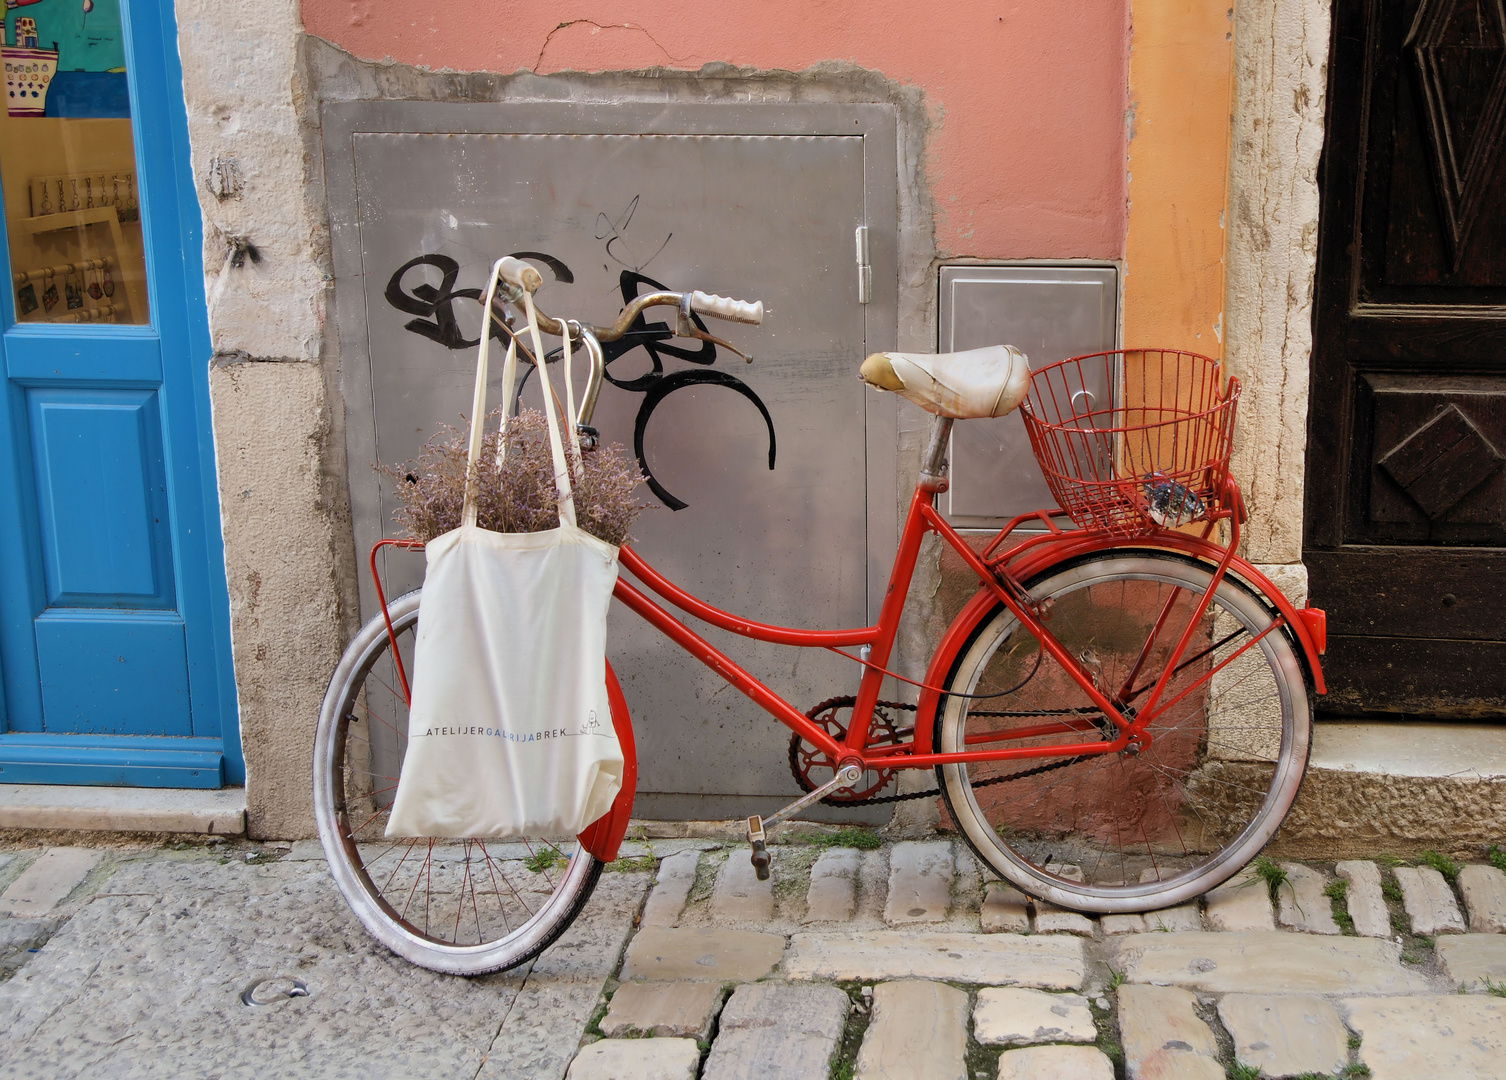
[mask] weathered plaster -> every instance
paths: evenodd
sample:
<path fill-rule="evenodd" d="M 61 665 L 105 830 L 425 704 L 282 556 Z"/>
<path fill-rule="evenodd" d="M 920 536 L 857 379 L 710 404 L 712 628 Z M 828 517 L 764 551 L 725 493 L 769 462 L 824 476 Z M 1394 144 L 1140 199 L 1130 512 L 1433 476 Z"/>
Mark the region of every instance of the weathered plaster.
<path fill-rule="evenodd" d="M 288 839 L 314 835 L 310 791 L 313 736 L 319 703 L 344 643 L 334 570 L 337 516 L 330 513 L 322 480 L 322 458 L 328 437 L 330 412 L 319 367 L 309 363 L 236 360 L 212 366 L 210 377 L 242 740 L 247 766 L 247 831 L 252 837 Z"/>
<path fill-rule="evenodd" d="M 321 353 L 326 235 L 321 193 L 309 191 L 301 108 L 304 91 L 297 58 L 301 28 L 296 0 L 181 0 L 176 6 L 193 169 L 204 221 L 205 292 L 210 299 L 210 331 L 216 353 L 242 351 L 252 356 L 316 360 Z M 230 240 L 236 236 L 251 241 L 261 258 L 237 270 L 225 264 Z"/>
<path fill-rule="evenodd" d="M 745 13 L 719 10 L 696 0 L 572 0 L 542 6 L 500 0 L 425 7 L 355 0 L 302 0 L 306 29 L 367 61 L 390 60 L 433 70 L 545 73 L 657 70 L 704 71 L 707 64 L 802 72 L 838 62 L 923 93 L 934 129 L 928 154 L 926 180 L 937 195 L 933 210 L 938 247 L 947 256 L 1117 259 L 1122 251 L 1125 217 L 1124 157 L 1125 57 L 1128 0 L 1079 0 L 1073 3 L 996 3 L 991 0 L 950 0 L 921 9 L 903 0 L 871 0 L 863 4 L 810 3 L 806 0 L 767 0 Z"/>
<path fill-rule="evenodd" d="M 1244 530 L 1244 554 L 1260 563 L 1297 563 L 1301 555 L 1312 308 L 1319 211 L 1317 168 L 1323 142 L 1330 8 L 1325 0 L 1263 0 L 1235 5 L 1235 102 L 1230 153 L 1229 225 L 1225 314 L 1227 368 L 1245 384 L 1237 424 L 1233 473 L 1240 479 L 1251 516 Z"/>
<path fill-rule="evenodd" d="M 326 387 L 337 355 L 325 339 L 329 276 L 323 192 L 309 150 L 312 134 L 299 53 L 301 29 L 297 0 L 180 0 L 176 9 L 192 163 L 203 221 L 205 282 L 211 338 L 217 358 L 210 381 L 241 737 L 247 764 L 247 829 L 252 836 L 289 838 L 312 834 L 309 782 L 312 739 L 320 698 L 343 643 L 351 572 L 341 409 L 331 409 Z M 244 265 L 235 268 L 227 257 L 238 248 Z"/>
<path fill-rule="evenodd" d="M 1219 358 L 1224 293 L 1225 203 L 1227 185 L 1232 14 L 1222 5 L 1199 0 L 1133 0 L 1129 71 L 1129 99 L 1133 117 L 1127 160 L 1129 209 L 1125 251 L 1123 342 L 1126 347 L 1180 348 Z"/>

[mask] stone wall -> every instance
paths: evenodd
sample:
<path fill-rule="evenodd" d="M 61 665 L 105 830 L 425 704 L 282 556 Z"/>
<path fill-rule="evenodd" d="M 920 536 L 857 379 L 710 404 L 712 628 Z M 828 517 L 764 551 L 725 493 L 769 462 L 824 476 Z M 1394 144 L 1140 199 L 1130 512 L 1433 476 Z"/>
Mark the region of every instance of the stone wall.
<path fill-rule="evenodd" d="M 1263 0 L 1234 6 L 1235 82 L 1228 209 L 1225 341 L 1228 369 L 1245 384 L 1239 408 L 1233 471 L 1240 478 L 1251 517 L 1244 530 L 1244 555 L 1257 564 L 1301 564 L 1303 488 L 1319 203 L 1316 172 L 1323 142 L 1329 20 L 1326 0 Z M 1306 593 L 1304 571 L 1300 590 L 1289 594 L 1299 601 Z"/>
<path fill-rule="evenodd" d="M 286 838 L 313 835 L 309 763 L 319 701 L 350 627 L 353 561 L 345 500 L 344 438 L 329 390 L 338 360 L 325 334 L 330 291 L 324 201 L 299 52 L 301 28 L 296 0 L 180 0 L 176 7 L 193 168 L 204 222 L 204 263 L 214 361 L 210 383 L 241 734 L 247 769 L 247 829 L 252 836 Z M 238 250 L 243 266 L 236 268 L 229 257 Z"/>

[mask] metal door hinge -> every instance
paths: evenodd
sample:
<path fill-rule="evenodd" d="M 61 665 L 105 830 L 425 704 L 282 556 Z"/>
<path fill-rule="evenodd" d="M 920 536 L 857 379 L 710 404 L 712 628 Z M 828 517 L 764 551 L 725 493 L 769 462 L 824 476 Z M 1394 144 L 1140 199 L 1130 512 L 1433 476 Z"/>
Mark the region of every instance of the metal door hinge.
<path fill-rule="evenodd" d="M 871 302 L 872 286 L 872 269 L 870 260 L 868 226 L 857 226 L 856 231 L 856 258 L 858 269 L 858 302 L 865 305 Z"/>

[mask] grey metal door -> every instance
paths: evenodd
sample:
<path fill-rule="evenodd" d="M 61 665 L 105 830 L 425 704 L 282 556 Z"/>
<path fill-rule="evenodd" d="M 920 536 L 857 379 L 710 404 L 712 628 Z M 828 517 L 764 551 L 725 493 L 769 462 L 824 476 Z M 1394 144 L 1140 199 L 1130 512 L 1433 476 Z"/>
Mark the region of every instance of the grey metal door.
<path fill-rule="evenodd" d="M 441 424 L 463 425 L 481 316 L 475 294 L 496 255 L 528 252 L 546 272 L 541 307 L 589 322 L 609 322 L 625 298 L 659 285 L 765 301 L 764 327 L 721 330 L 756 360 L 659 339 L 613 354 L 595 420 L 605 440 L 639 448 L 652 481 L 634 536 L 634 547 L 664 574 L 712 603 L 765 621 L 804 626 L 860 626 L 869 618 L 871 535 L 885 574 L 894 532 L 892 405 L 866 396 L 854 371 L 868 348 L 892 347 L 895 225 L 893 113 L 877 106 L 594 110 L 368 103 L 333 107 L 326 114 L 326 159 L 331 193 L 354 521 L 360 551 L 391 529 L 392 500 L 369 466 L 409 459 Z M 786 761 L 787 731 L 620 606 L 613 612 L 608 648 L 633 713 L 640 755 L 639 813 L 663 817 L 727 816 L 756 810 L 796 792 Z M 811 704 L 855 685 L 855 665 L 830 655 L 765 646 L 702 628 L 706 635 L 794 702 Z M 852 236 L 867 224 L 880 301 L 859 305 Z M 404 589 L 422 581 L 422 557 L 396 554 L 387 565 L 389 588 Z M 523 401 L 537 405 L 537 385 L 528 386 Z"/>

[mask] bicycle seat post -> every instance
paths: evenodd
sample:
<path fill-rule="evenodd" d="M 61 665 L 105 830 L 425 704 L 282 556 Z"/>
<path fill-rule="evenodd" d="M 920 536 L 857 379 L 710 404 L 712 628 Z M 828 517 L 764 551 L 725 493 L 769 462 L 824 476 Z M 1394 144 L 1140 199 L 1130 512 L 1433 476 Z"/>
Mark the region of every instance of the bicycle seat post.
<path fill-rule="evenodd" d="M 949 482 L 947 476 L 948 462 L 946 457 L 953 421 L 950 417 L 932 416 L 927 447 L 918 480 L 919 489 L 935 494 L 948 490 Z"/>

